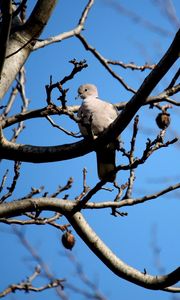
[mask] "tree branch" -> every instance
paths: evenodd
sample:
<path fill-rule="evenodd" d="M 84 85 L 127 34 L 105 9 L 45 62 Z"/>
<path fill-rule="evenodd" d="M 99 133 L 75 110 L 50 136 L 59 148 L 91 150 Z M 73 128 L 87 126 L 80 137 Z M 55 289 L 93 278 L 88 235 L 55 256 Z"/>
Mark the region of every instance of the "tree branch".
<path fill-rule="evenodd" d="M 131 206 L 143 203 L 147 201 L 153 200 L 165 194 L 180 188 L 180 183 L 177 183 L 166 188 L 158 192 L 139 198 L 124 199 L 118 202 L 117 201 L 93 202 L 87 202 L 95 193 L 100 187 L 98 185 L 93 188 L 91 193 L 87 194 L 88 197 L 86 197 L 80 202 L 76 201 L 76 203 L 69 200 L 66 200 L 53 197 L 33 198 L 23 198 L 19 200 L 14 201 L 10 203 L 5 203 L 0 205 L 0 217 L 2 222 L 4 222 L 4 218 L 7 218 L 23 214 L 27 211 L 45 210 L 56 211 L 63 213 L 73 210 L 82 209 L 91 209 L 114 208 L 118 208 L 127 206 Z M 45 224 L 52 221 L 52 218 L 48 219 L 36 219 L 38 224 Z M 10 224 L 12 220 L 5 222 L 6 223 Z M 19 224 L 19 220 L 12 221 L 12 223 L 17 221 Z"/>
<path fill-rule="evenodd" d="M 1 4 L 2 16 L 2 20 L 0 32 L 0 44 L 1 42 L 0 51 L 0 79 L 5 59 L 7 46 L 8 44 L 9 37 L 11 25 L 12 17 L 12 5 L 11 0 L 3 0 Z"/>
<path fill-rule="evenodd" d="M 133 93 L 137 92 L 132 88 L 126 84 L 122 77 L 121 77 L 112 70 L 108 64 L 108 60 L 103 57 L 94 47 L 88 44 L 86 40 L 81 34 L 76 34 L 77 38 L 81 41 L 86 50 L 90 51 L 100 62 L 108 71 L 111 75 L 121 83 L 125 89 Z"/>
<path fill-rule="evenodd" d="M 62 33 L 56 36 L 50 37 L 45 40 L 37 41 L 33 49 L 34 50 L 36 50 L 51 44 L 55 43 L 60 42 L 65 39 L 67 39 L 74 36 L 78 34 L 83 30 L 85 22 L 87 18 L 89 12 L 91 8 L 94 3 L 94 0 L 89 0 L 88 3 L 85 8 L 79 20 L 77 27 L 67 32 Z"/>
<path fill-rule="evenodd" d="M 79 208 L 84 209 L 91 209 L 114 208 L 118 208 L 127 206 L 131 206 L 143 203 L 147 201 L 153 200 L 165 194 L 180 188 L 180 183 L 177 183 L 166 188 L 160 191 L 140 198 L 130 199 L 124 199 L 118 202 L 118 201 L 92 202 L 87 202 L 95 194 L 94 193 L 102 187 L 97 184 L 84 198 L 84 203 L 83 200 L 81 202 L 77 201 L 76 202 L 53 197 L 25 198 L 11 202 L 3 203 L 0 206 L 0 218 L 8 218 L 18 216 L 23 214 L 27 212 L 27 211 L 32 212 L 39 210 L 50 211 L 58 212 L 63 214 L 72 212 L 73 211 L 77 211 Z M 1 221 L 4 222 L 4 220 Z"/>
<path fill-rule="evenodd" d="M 83 216 L 80 212 L 76 212 L 76 213 L 72 215 L 66 216 L 67 218 L 78 234 L 86 244 L 101 261 L 114 273 L 118 276 L 137 285 L 141 286 L 148 289 L 157 290 L 170 286 L 176 283 L 180 280 L 180 267 L 174 271 L 166 275 L 162 276 L 151 276 L 147 274 L 143 274 L 143 273 L 131 267 L 118 258 L 103 242 L 97 235 L 89 225 L 86 221 Z"/>
<path fill-rule="evenodd" d="M 12 195 L 15 189 L 18 179 L 20 175 L 20 171 L 21 163 L 16 161 L 15 163 L 14 161 L 14 174 L 12 182 L 10 187 L 6 188 L 8 189 L 8 192 L 1 197 L 0 200 L 0 205 L 3 202 Z"/>
<path fill-rule="evenodd" d="M 36 261 L 43 271 L 43 275 L 47 278 L 49 282 L 53 282 L 56 278 L 56 277 L 50 269 L 46 262 L 43 259 L 42 255 L 39 254 L 36 248 L 33 247 L 22 231 L 17 229 L 17 227 L 13 226 L 13 231 L 19 239 L 20 242 L 30 254 L 32 258 Z M 56 292 L 59 297 L 63 300 L 67 300 L 67 298 L 62 289 L 62 286 L 57 286 L 56 288 Z"/>
<path fill-rule="evenodd" d="M 30 36 L 36 38 L 41 34 L 48 20 L 51 15 L 53 10 L 55 7 L 57 3 L 57 0 L 50 1 L 42 0 L 38 0 L 33 10 L 25 24 L 23 26 L 23 31 Z"/>
<path fill-rule="evenodd" d="M 127 126 L 130 122 L 141 106 L 145 104 L 147 98 L 154 88 L 167 72 L 179 57 L 180 45 L 180 29 L 176 35 L 171 45 L 161 60 L 146 78 L 142 84 L 137 92 L 127 104 L 124 109 L 121 113 L 117 118 L 102 135 L 90 143 L 84 140 L 79 142 L 66 145 L 49 147 L 41 147 L 17 144 L 12 143 L 7 141 L 1 133 L 0 157 L 12 160 L 18 160 L 37 163 L 42 162 L 59 161 L 81 156 L 86 154 L 108 143 L 112 140 L 116 139 L 123 131 Z"/>
<path fill-rule="evenodd" d="M 112 60 L 107 60 L 107 63 L 113 65 L 119 66 L 125 69 L 138 70 L 143 71 L 147 69 L 151 69 L 150 70 L 154 69 L 155 65 L 156 64 L 152 64 L 152 65 L 146 63 L 145 65 L 139 66 L 134 63 L 123 63 L 125 62 L 114 60 L 116 61 Z"/>
<path fill-rule="evenodd" d="M 122 278 L 145 288 L 155 290 L 161 290 L 172 285 L 176 284 L 180 279 L 180 267 L 168 274 L 163 276 L 151 276 L 135 269 L 131 267 L 125 263 L 120 259 L 106 246 L 96 234 L 86 221 L 83 216 L 80 212 L 75 212 L 77 203 L 71 201 L 63 200 L 51 198 L 40 198 L 36 199 L 30 199 L 15 201 L 10 203 L 6 203 L 1 204 L 0 209 L 0 217 L 9 217 L 16 216 L 25 212 L 30 211 L 43 210 L 47 210 L 59 212 L 65 215 L 68 220 L 74 228 L 78 234 L 86 244 L 101 261 L 114 273 L 118 276 Z"/>
<path fill-rule="evenodd" d="M 131 165 L 133 164 L 135 160 L 134 155 L 136 139 L 138 131 L 139 116 L 137 114 L 135 118 L 134 117 L 133 133 L 131 141 L 131 144 L 130 151 L 127 152 L 126 155 L 129 161 L 130 166 Z M 134 169 L 131 168 L 130 170 L 130 174 L 129 176 L 127 189 L 125 194 L 124 198 L 130 198 L 132 194 L 133 186 L 135 179 L 135 173 Z"/>
<path fill-rule="evenodd" d="M 60 287 L 63 289 L 63 285 L 61 284 L 66 280 L 62 279 L 54 279 L 50 282 L 49 283 L 39 287 L 36 287 L 32 285 L 32 281 L 40 274 L 41 270 L 39 266 L 38 265 L 35 269 L 34 273 L 30 276 L 24 281 L 24 280 L 18 284 L 12 284 L 7 288 L 4 291 L 0 292 L 0 298 L 1 298 L 11 293 L 13 293 L 18 290 L 20 291 L 31 292 L 29 291 L 40 292 L 50 288 L 55 288 L 59 286 Z"/>
<path fill-rule="evenodd" d="M 7 51 L 6 57 L 10 57 L 5 60 L 1 78 L 0 83 L 1 88 L 0 91 L 0 100 L 4 96 L 19 71 L 24 64 L 28 57 L 32 51 L 34 44 L 34 40 L 40 35 L 52 13 L 52 11 L 56 4 L 57 0 L 50 1 L 42 0 L 38 0 L 29 18 L 25 24 L 18 27 L 14 31 L 10 36 Z"/>
<path fill-rule="evenodd" d="M 6 128 L 15 124 L 22 121 L 28 120 L 34 118 L 41 118 L 46 117 L 50 115 L 57 115 L 66 114 L 66 112 L 77 113 L 78 110 L 80 106 L 79 105 L 67 106 L 67 110 L 64 111 L 62 107 L 60 106 L 55 107 L 50 105 L 51 106 L 46 106 L 46 107 L 35 110 L 24 111 L 18 114 L 8 117 L 2 119 L 1 124 L 2 128 Z M 177 85 L 167 90 L 166 90 L 155 96 L 149 96 L 143 105 L 152 105 L 152 104 L 161 102 L 165 101 L 172 104 L 176 106 L 180 106 L 180 103 L 168 97 L 180 92 L 180 84 Z M 119 110 L 120 110 L 124 109 L 127 104 L 127 102 L 120 102 L 113 105 Z M 7 112 L 7 108 L 6 107 L 4 115 L 6 116 L 8 114 L 9 110 Z"/>
<path fill-rule="evenodd" d="M 84 208 L 89 209 L 93 209 L 112 208 L 119 208 L 123 207 L 136 205 L 139 204 L 156 199 L 161 196 L 165 194 L 180 188 L 180 183 L 177 183 L 177 184 L 169 186 L 169 187 L 162 190 L 158 192 L 139 198 L 132 198 L 124 199 L 118 202 L 107 201 L 103 202 L 96 203 L 94 202 L 88 202 L 84 207 Z"/>
<path fill-rule="evenodd" d="M 58 229 L 59 230 L 63 231 L 69 227 L 70 225 L 71 224 L 67 224 L 61 225 L 55 222 L 55 220 L 59 219 L 61 216 L 61 214 L 57 213 L 52 217 L 48 218 L 37 218 L 33 215 L 30 216 L 30 212 L 29 214 L 27 213 L 26 215 L 30 217 L 31 219 L 26 220 L 14 219 L 1 218 L 0 221 L 2 223 L 10 225 L 14 224 L 19 225 L 33 225 L 31 224 L 38 225 L 50 225 Z"/>

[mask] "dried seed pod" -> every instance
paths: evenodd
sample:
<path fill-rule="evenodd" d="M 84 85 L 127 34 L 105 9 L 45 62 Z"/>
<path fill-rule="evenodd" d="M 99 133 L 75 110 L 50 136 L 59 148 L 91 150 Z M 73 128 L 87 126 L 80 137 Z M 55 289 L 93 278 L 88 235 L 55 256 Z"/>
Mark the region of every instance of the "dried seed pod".
<path fill-rule="evenodd" d="M 61 240 L 63 245 L 66 249 L 72 250 L 73 247 L 75 243 L 75 238 L 73 234 L 72 235 L 71 231 L 65 231 L 67 232 L 63 233 Z"/>
<path fill-rule="evenodd" d="M 159 113 L 156 118 L 156 122 L 159 128 L 161 129 L 165 129 L 169 126 L 170 122 L 170 114 L 166 112 L 161 112 L 163 113 Z"/>

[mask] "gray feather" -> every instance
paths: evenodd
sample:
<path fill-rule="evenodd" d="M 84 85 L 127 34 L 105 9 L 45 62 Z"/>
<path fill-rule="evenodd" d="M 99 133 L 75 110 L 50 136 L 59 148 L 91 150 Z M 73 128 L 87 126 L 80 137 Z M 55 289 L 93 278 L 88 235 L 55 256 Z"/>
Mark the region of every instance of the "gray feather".
<path fill-rule="evenodd" d="M 117 111 L 112 104 L 102 100 L 98 98 L 98 92 L 96 86 L 90 84 L 86 84 L 79 87 L 78 92 L 79 96 L 83 99 L 83 101 L 78 112 L 78 117 L 81 118 L 81 122 L 79 123 L 79 127 L 81 132 L 84 137 L 91 137 L 95 138 L 102 134 L 105 129 L 107 129 L 110 124 L 115 120 L 118 115 Z M 101 180 L 106 180 L 110 182 L 114 182 L 116 176 L 115 171 L 116 166 L 115 163 L 115 154 L 117 147 L 117 140 L 112 142 L 104 147 L 96 151 L 97 157 L 97 161 L 98 175 Z"/>

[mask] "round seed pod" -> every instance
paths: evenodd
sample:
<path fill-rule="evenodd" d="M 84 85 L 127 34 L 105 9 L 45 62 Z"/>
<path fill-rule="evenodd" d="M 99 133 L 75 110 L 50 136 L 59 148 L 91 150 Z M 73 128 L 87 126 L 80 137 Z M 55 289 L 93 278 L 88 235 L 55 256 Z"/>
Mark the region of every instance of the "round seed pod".
<path fill-rule="evenodd" d="M 61 241 L 63 245 L 66 249 L 72 250 L 73 247 L 75 243 L 75 238 L 73 234 L 72 235 L 71 231 L 65 231 L 67 232 L 63 233 L 61 240 Z"/>
<path fill-rule="evenodd" d="M 163 113 L 159 113 L 156 118 L 156 122 L 159 128 L 161 129 L 165 129 L 169 126 L 170 122 L 170 114 L 166 112 L 161 112 Z"/>

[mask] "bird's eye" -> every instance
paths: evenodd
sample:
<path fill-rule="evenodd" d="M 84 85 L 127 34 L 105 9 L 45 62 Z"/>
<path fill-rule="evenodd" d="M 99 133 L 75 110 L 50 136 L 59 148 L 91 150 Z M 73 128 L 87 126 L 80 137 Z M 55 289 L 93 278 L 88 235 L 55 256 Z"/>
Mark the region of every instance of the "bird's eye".
<path fill-rule="evenodd" d="M 85 90 L 86 91 L 88 91 L 87 87 Z"/>

